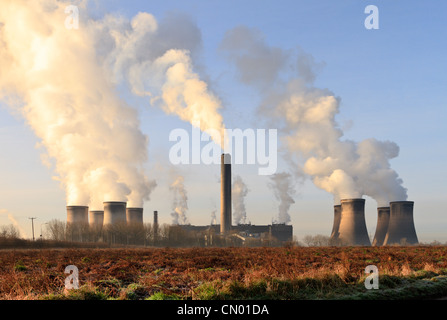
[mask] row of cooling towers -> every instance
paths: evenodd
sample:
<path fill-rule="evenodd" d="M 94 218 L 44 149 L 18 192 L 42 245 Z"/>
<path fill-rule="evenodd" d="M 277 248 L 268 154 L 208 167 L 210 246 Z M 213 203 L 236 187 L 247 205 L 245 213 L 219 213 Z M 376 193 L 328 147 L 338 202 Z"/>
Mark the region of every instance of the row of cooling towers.
<path fill-rule="evenodd" d="M 89 211 L 88 206 L 67 206 L 67 223 L 78 224 L 88 224 L 92 226 L 96 226 L 111 225 L 123 222 L 130 224 L 143 224 L 143 208 L 136 208 L 126 207 L 126 202 L 119 202 L 111 201 L 109 202 L 104 202 L 104 210 L 93 211 Z M 155 210 L 154 215 L 154 221 L 155 221 L 157 213 Z"/>
<path fill-rule="evenodd" d="M 410 201 L 396 201 L 390 203 L 390 207 L 378 207 L 378 214 L 377 225 L 372 245 L 379 246 L 397 244 L 418 244 L 418 240 L 415 229 L 413 215 L 414 202 Z M 365 206 L 365 199 L 342 199 L 340 205 L 334 205 L 334 221 L 331 236 L 332 243 L 339 243 L 343 245 L 363 245 L 367 246 L 371 245 L 366 226 L 364 210 Z"/>

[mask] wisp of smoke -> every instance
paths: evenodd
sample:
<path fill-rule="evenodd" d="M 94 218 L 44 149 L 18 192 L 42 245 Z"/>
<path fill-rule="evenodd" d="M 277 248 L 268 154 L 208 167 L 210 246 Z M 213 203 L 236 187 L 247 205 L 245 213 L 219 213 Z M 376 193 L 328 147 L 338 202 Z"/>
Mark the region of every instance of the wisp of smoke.
<path fill-rule="evenodd" d="M 11 222 L 14 228 L 15 228 L 18 230 L 19 234 L 20 237 L 24 236 L 26 233 L 25 231 L 20 225 L 12 213 L 5 209 L 0 209 L 0 215 L 7 215 L 8 218 Z"/>
<path fill-rule="evenodd" d="M 294 188 L 292 177 L 289 173 L 283 172 L 279 172 L 281 173 L 276 173 L 270 177 L 269 187 L 272 189 L 276 198 L 279 202 L 278 215 L 278 223 L 290 223 L 291 219 L 289 212 L 290 206 L 295 202 L 293 198 L 296 192 Z"/>
<path fill-rule="evenodd" d="M 232 189 L 233 214 L 233 223 L 237 225 L 237 224 L 246 223 L 246 215 L 245 198 L 249 191 L 246 185 L 240 176 L 236 175 L 234 178 Z"/>
<path fill-rule="evenodd" d="M 171 192 L 173 198 L 172 205 L 172 211 L 171 215 L 173 219 L 173 224 L 176 225 L 178 224 L 183 225 L 188 224 L 188 220 L 186 216 L 186 213 L 188 209 L 187 201 L 188 201 L 187 193 L 184 184 L 184 177 L 180 175 L 176 177 L 176 178 L 171 184 L 169 188 Z"/>
<path fill-rule="evenodd" d="M 294 157 L 300 165 L 303 174 L 310 176 L 316 186 L 333 194 L 336 203 L 343 198 L 356 198 L 368 195 L 375 199 L 379 206 L 387 206 L 390 201 L 407 200 L 407 193 L 398 174 L 390 167 L 390 160 L 398 156 L 399 148 L 394 142 L 377 140 L 372 138 L 357 142 L 343 138 L 343 133 L 335 119 L 340 107 L 340 99 L 328 90 L 315 87 L 313 83 L 316 77 L 315 70 L 323 65 L 315 62 L 312 56 L 300 50 L 295 54 L 268 45 L 259 31 L 245 27 L 239 27 L 227 32 L 220 48 L 236 66 L 239 79 L 246 84 L 254 86 L 260 90 L 263 100 L 259 108 L 259 114 L 273 123 L 282 132 L 282 140 L 288 153 L 288 159 Z M 289 66 L 296 73 L 289 75 L 283 66 Z"/>

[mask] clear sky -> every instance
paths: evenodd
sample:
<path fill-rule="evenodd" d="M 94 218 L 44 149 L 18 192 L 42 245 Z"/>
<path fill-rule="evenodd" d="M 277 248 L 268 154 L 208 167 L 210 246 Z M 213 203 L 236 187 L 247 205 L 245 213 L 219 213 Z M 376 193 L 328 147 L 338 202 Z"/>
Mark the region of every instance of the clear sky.
<path fill-rule="evenodd" d="M 205 0 L 163 1 L 97 1 L 88 2 L 91 17 L 99 19 L 108 13 L 121 15 L 130 20 L 139 12 L 149 12 L 159 21 L 174 16 L 184 15 L 197 26 L 200 34 L 199 44 L 192 56 L 197 71 L 215 95 L 219 97 L 223 106 L 222 115 L 227 128 L 265 128 L 264 123 L 257 121 L 257 109 L 261 101 L 258 91 L 239 80 L 235 66 L 230 63 L 220 48 L 226 33 L 234 28 L 242 26 L 258 30 L 267 44 L 287 52 L 301 50 L 312 57 L 318 66 L 314 86 L 328 90 L 341 99 L 339 112 L 336 119 L 347 138 L 359 141 L 371 137 L 395 142 L 400 148 L 399 156 L 390 162 L 408 190 L 408 200 L 415 201 L 414 218 L 419 240 L 429 242 L 433 240 L 447 242 L 447 125 L 447 4 L 443 1 L 326 0 L 236 1 Z M 31 221 L 27 218 L 35 216 L 35 233 L 40 234 L 41 225 L 52 219 L 65 220 L 65 192 L 54 178 L 54 168 L 45 166 L 41 158 L 45 151 L 37 147 L 39 140 L 20 115 L 1 102 L 0 110 L 0 226 L 11 223 L 8 213 L 16 220 L 28 238 L 31 234 Z M 191 129 L 189 124 L 150 105 L 146 99 L 134 96 L 123 88 L 121 95 L 130 105 L 138 109 L 142 132 L 149 137 L 148 158 L 145 167 L 147 176 L 157 181 L 157 186 L 144 206 L 146 222 L 151 222 L 153 210 L 158 210 L 160 223 L 171 223 L 171 196 L 169 192 L 170 172 L 182 173 L 188 196 L 188 209 L 186 216 L 191 224 L 208 224 L 211 219 L 211 211 L 220 209 L 219 166 L 189 165 L 171 166 L 168 160 L 168 152 L 173 143 L 169 141 L 169 133 L 176 128 Z M 295 186 L 296 193 L 289 212 L 296 236 L 300 238 L 308 234 L 330 234 L 333 220 L 333 196 L 315 186 L 309 178 Z M 249 189 L 245 202 L 248 220 L 255 224 L 268 224 L 277 216 L 278 203 L 268 185 L 268 178 L 256 175 L 254 167 L 234 165 L 233 172 L 241 176 Z M 379 30 L 365 29 L 365 6 L 375 4 L 379 10 Z M 366 219 L 369 234 L 374 234 L 377 216 L 376 211 L 377 204 L 372 198 L 366 197 Z M 290 171 L 281 159 L 278 171 Z"/>

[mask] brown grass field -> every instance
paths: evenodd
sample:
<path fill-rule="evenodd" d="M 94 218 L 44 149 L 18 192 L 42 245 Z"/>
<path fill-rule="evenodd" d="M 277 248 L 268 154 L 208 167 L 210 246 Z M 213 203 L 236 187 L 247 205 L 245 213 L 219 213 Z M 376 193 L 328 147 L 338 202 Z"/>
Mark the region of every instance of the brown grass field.
<path fill-rule="evenodd" d="M 57 249 L 42 249 L 0 250 L 0 299 L 126 299 L 138 300 L 143 299 L 327 299 L 429 299 L 447 296 L 447 246 L 423 246 L 397 247 L 288 247 L 266 248 L 185 248 Z M 379 272 L 379 289 L 367 290 L 364 286 L 366 265 L 377 265 Z M 75 265 L 79 271 L 80 289 L 64 290 L 65 279 L 68 275 L 63 272 L 68 265 Z"/>

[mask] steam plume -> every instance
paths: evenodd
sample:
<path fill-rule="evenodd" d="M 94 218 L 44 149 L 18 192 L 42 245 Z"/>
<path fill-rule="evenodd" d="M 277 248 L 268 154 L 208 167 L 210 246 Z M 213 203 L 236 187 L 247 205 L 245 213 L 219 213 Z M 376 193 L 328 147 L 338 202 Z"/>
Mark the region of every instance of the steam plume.
<path fill-rule="evenodd" d="M 232 189 L 233 211 L 233 221 L 237 226 L 237 224 L 246 223 L 246 217 L 245 198 L 249 191 L 246 185 L 240 176 L 236 175 L 234 178 Z"/>
<path fill-rule="evenodd" d="M 159 106 L 168 114 L 173 114 L 195 126 L 199 126 L 202 131 L 207 132 L 216 143 L 221 147 L 224 127 L 222 116 L 218 113 L 222 106 L 220 100 L 209 89 L 207 85 L 194 70 L 191 55 L 200 45 L 200 32 L 195 25 L 184 16 L 177 16 L 163 21 L 159 24 L 150 13 L 139 13 L 129 22 L 116 17 L 107 16 L 107 24 L 101 22 L 96 27 L 96 37 L 109 46 L 109 52 L 105 57 L 107 69 L 113 70 L 113 76 L 118 82 L 123 81 L 129 84 L 133 92 L 140 96 L 148 96 L 151 104 Z"/>
<path fill-rule="evenodd" d="M 220 48 L 237 67 L 238 77 L 243 82 L 258 88 L 263 96 L 263 100 L 259 108 L 259 113 L 281 130 L 284 144 L 288 153 L 287 157 L 294 158 L 301 172 L 311 177 L 315 185 L 333 194 L 336 204 L 342 198 L 355 198 L 367 195 L 375 199 L 379 206 L 388 205 L 389 201 L 406 200 L 407 194 L 398 175 L 391 167 L 389 161 L 399 155 L 399 147 L 394 142 L 377 140 L 372 138 L 358 142 L 342 138 L 344 134 L 335 119 L 340 107 L 340 99 L 328 90 L 315 87 L 313 83 L 316 77 L 316 71 L 323 66 L 315 62 L 312 56 L 300 50 L 296 53 L 269 46 L 259 31 L 245 27 L 239 27 L 228 32 Z M 286 71 L 285 66 L 290 66 Z"/>
<path fill-rule="evenodd" d="M 295 191 L 293 185 L 292 176 L 288 173 L 282 172 L 280 173 L 276 173 L 270 177 L 271 181 L 270 180 L 269 186 L 273 191 L 276 198 L 279 202 L 278 215 L 278 223 L 289 223 L 291 220 L 289 213 L 290 206 L 295 202 L 293 198 Z"/>
<path fill-rule="evenodd" d="M 173 183 L 171 184 L 169 188 L 172 194 L 173 199 L 172 206 L 172 211 L 171 215 L 173 219 L 173 225 L 179 224 L 183 225 L 188 223 L 188 220 L 186 216 L 186 213 L 188 209 L 187 201 L 188 201 L 187 193 L 184 184 L 184 176 L 177 176 Z"/>
<path fill-rule="evenodd" d="M 145 176 L 142 165 L 147 159 L 148 137 L 140 131 L 137 111 L 126 104 L 117 94 L 116 87 L 126 83 L 136 95 L 149 96 L 151 104 L 160 106 L 166 113 L 176 115 L 181 119 L 196 124 L 200 123 L 200 129 L 209 133 L 218 144 L 224 127 L 219 111 L 221 105 L 219 100 L 193 70 L 191 53 L 200 47 L 201 39 L 199 30 L 186 16 L 170 15 L 159 24 L 153 16 L 147 13 L 139 13 L 130 21 L 122 17 L 107 15 L 101 20 L 90 19 L 83 2 L 79 5 L 81 22 L 78 30 L 68 30 L 64 24 L 66 18 L 65 5 L 57 0 L 44 0 L 31 2 L 6 0 L 0 6 L 0 83 L 1 89 L 0 98 L 7 101 L 11 108 L 19 110 L 41 141 L 40 145 L 46 149 L 48 156 L 43 158 L 54 159 L 55 170 L 66 192 L 68 205 L 88 205 L 93 208 L 101 208 L 102 202 L 107 200 L 128 201 L 129 206 L 141 207 L 144 200 L 148 200 L 156 184 Z"/>

